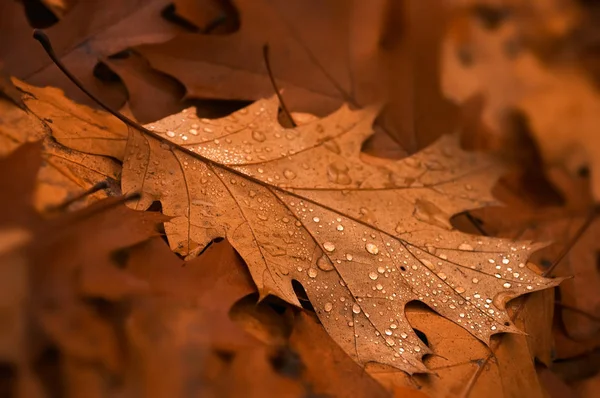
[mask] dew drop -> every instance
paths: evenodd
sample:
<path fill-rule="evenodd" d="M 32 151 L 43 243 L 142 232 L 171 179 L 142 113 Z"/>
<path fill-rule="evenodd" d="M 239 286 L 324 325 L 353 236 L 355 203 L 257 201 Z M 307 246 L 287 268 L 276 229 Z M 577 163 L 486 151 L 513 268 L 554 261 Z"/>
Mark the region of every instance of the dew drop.
<path fill-rule="evenodd" d="M 314 268 L 309 268 L 307 272 L 309 277 L 312 278 L 316 278 L 318 273 L 316 269 Z"/>
<path fill-rule="evenodd" d="M 193 135 L 198 135 L 198 131 L 195 129 L 191 129 L 190 128 L 189 133 Z"/>
<path fill-rule="evenodd" d="M 394 346 L 395 344 L 394 340 L 392 338 L 388 337 L 385 338 L 386 343 L 390 346 Z"/>
<path fill-rule="evenodd" d="M 376 287 L 377 290 L 381 291 L 383 288 L 384 287 L 380 284 L 377 284 Z"/>
<path fill-rule="evenodd" d="M 340 224 L 338 225 L 337 225 L 336 229 L 339 231 L 343 231 L 344 229 L 344 227 Z"/>
<path fill-rule="evenodd" d="M 313 221 L 319 223 L 317 222 L 321 222 L 320 221 L 319 217 L 315 217 L 314 216 Z"/>
<path fill-rule="evenodd" d="M 392 330 L 389 329 L 385 329 L 384 333 L 389 336 L 391 336 L 393 334 Z"/>
<path fill-rule="evenodd" d="M 375 244 L 371 243 L 367 243 L 365 247 L 368 253 L 369 252 L 371 254 L 376 255 L 379 253 L 379 249 L 378 248 Z"/>
<path fill-rule="evenodd" d="M 476 278 L 473 278 L 472 281 L 472 283 L 476 284 L 480 281 Z"/>
<path fill-rule="evenodd" d="M 264 133 L 260 131 L 256 130 L 252 131 L 252 138 L 258 142 L 264 142 L 266 139 L 266 137 Z"/>
<path fill-rule="evenodd" d="M 325 271 L 330 271 L 334 270 L 334 266 L 333 265 L 327 256 L 323 255 L 317 260 L 317 267 L 322 270 Z"/>
<path fill-rule="evenodd" d="M 333 306 L 334 305 L 330 302 L 327 302 L 326 304 L 325 302 L 324 309 L 326 312 L 330 312 L 332 310 Z"/>
<path fill-rule="evenodd" d="M 378 278 L 378 277 L 377 273 L 374 272 L 370 272 L 369 274 L 369 278 L 372 280 L 377 280 Z"/>
<path fill-rule="evenodd" d="M 343 185 L 347 185 L 352 182 L 351 178 L 348 173 L 349 173 L 349 169 L 347 165 L 341 161 L 337 161 L 327 166 L 327 174 L 329 181 L 339 184 Z"/>
<path fill-rule="evenodd" d="M 514 272 L 513 275 L 513 277 L 518 278 L 519 278 L 520 274 L 518 272 Z"/>
<path fill-rule="evenodd" d="M 352 308 L 353 313 L 355 314 L 359 314 L 361 311 L 361 309 L 359 305 L 358 304 L 354 304 Z"/>
<path fill-rule="evenodd" d="M 354 326 L 354 324 L 351 320 L 349 323 L 348 321 L 348 326 L 350 327 Z"/>
<path fill-rule="evenodd" d="M 458 287 L 454 290 L 460 294 L 465 292 L 465 288 L 461 287 Z"/>
<path fill-rule="evenodd" d="M 438 275 L 438 277 L 442 280 L 446 280 L 447 278 L 446 274 L 445 274 L 441 272 Z"/>
<path fill-rule="evenodd" d="M 396 329 L 397 327 L 397 325 L 395 324 L 391 324 L 390 327 L 392 329 Z"/>
<path fill-rule="evenodd" d="M 171 131 L 167 131 L 166 134 L 167 136 L 172 138 L 175 137 L 175 132 Z"/>
<path fill-rule="evenodd" d="M 497 278 L 501 278 L 501 275 L 499 274 L 495 274 L 496 279 Z"/>
<path fill-rule="evenodd" d="M 498 328 L 494 325 L 492 325 L 491 327 L 491 331 L 492 329 L 493 331 L 497 329 Z"/>
<path fill-rule="evenodd" d="M 458 248 L 460 250 L 469 251 L 473 251 L 473 247 L 470 245 L 466 243 L 462 243 Z"/>
<path fill-rule="evenodd" d="M 331 252 L 333 252 L 335 249 L 335 245 L 333 243 L 329 242 L 325 242 L 324 244 L 323 242 L 323 247 L 326 251 Z"/>
<path fill-rule="evenodd" d="M 528 285 L 527 288 L 527 290 L 531 290 L 534 288 L 530 285 Z"/>
<path fill-rule="evenodd" d="M 503 284 L 503 287 L 506 288 L 510 288 L 511 286 L 511 284 L 507 282 Z"/>
<path fill-rule="evenodd" d="M 421 348 L 417 346 L 415 347 L 414 348 L 415 353 L 416 352 L 420 352 L 421 350 Z"/>
<path fill-rule="evenodd" d="M 400 336 L 404 339 L 405 339 L 409 336 L 405 333 L 401 333 Z"/>
<path fill-rule="evenodd" d="M 264 214 L 258 214 L 257 217 L 258 218 L 263 221 L 267 221 L 268 219 L 268 215 Z"/>
<path fill-rule="evenodd" d="M 381 274 L 384 274 L 385 272 L 385 268 L 383 267 L 378 267 L 377 271 Z"/>
<path fill-rule="evenodd" d="M 284 171 L 283 169 L 283 176 L 289 180 L 294 180 L 292 179 L 296 178 L 296 173 L 289 169 L 285 169 Z"/>
<path fill-rule="evenodd" d="M 503 264 L 509 264 L 510 260 L 507 258 L 503 258 L 502 261 Z"/>
<path fill-rule="evenodd" d="M 352 261 L 353 259 L 353 258 L 352 254 L 348 253 L 347 255 L 346 253 L 346 258 L 348 261 Z"/>

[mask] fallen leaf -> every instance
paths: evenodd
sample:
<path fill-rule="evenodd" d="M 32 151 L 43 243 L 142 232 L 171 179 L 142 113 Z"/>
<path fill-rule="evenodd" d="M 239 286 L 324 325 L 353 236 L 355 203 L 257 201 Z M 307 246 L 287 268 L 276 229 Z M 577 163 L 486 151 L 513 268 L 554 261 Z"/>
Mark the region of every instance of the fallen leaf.
<path fill-rule="evenodd" d="M 42 151 L 43 162 L 38 172 L 37 165 L 33 164 L 38 175 L 35 202 L 37 210 L 45 210 L 49 207 L 60 204 L 71 197 L 85 191 L 101 181 L 113 181 L 112 189 L 118 189 L 116 182 L 120 177 L 120 168 L 116 162 L 106 158 L 73 151 L 59 144 L 52 138 L 51 134 L 59 134 L 62 129 L 80 129 L 94 133 L 98 131 L 93 127 L 99 125 L 111 127 L 115 124 L 109 119 L 94 119 L 93 111 L 84 107 L 79 109 L 89 110 L 91 116 L 86 118 L 84 113 L 76 115 L 87 122 L 84 126 L 76 122 L 78 118 L 66 119 L 58 113 L 49 110 L 44 114 L 37 115 L 28 109 L 22 109 L 10 101 L 0 98 L 0 155 L 6 155 L 24 143 L 41 140 L 43 147 Z M 105 192 L 99 192 L 81 201 L 87 203 L 106 196 Z M 54 92 L 49 90 L 50 98 L 61 91 Z M 26 97 L 30 94 L 19 91 L 20 95 Z M 60 107 L 60 102 L 54 102 L 54 106 Z M 37 93 L 42 98 L 43 90 Z M 56 99 L 63 98 L 57 95 Z"/>
<path fill-rule="evenodd" d="M 326 334 L 315 318 L 305 313 L 300 313 L 295 318 L 293 332 L 290 338 L 289 346 L 298 353 L 304 363 L 310 365 L 304 367 L 302 374 L 315 392 L 329 396 L 357 396 L 386 397 L 390 394 L 358 365 L 350 359 L 336 343 L 330 338 Z M 401 388 L 396 396 L 409 397 L 427 397 L 423 394 L 407 388 Z"/>
<path fill-rule="evenodd" d="M 15 150 L 8 156 L 0 159 L 0 183 L 11 188 L 0 193 L 0 228 L 3 232 L 3 261 L 2 272 L 5 283 L 3 306 L 10 303 L 11 309 L 5 315 L 12 316 L 11 329 L 3 330 L 1 348 L 12 346 L 11 351 L 1 352 L 3 359 L 17 367 L 18 373 L 16 390 L 19 396 L 44 397 L 43 386 L 35 375 L 35 362 L 50 343 L 59 346 L 67 357 L 94 363 L 112 371 L 120 368 L 121 353 L 113 326 L 98 314 L 91 304 L 83 301 L 78 288 L 80 271 L 92 267 L 114 267 L 111 259 L 112 251 L 139 243 L 157 234 L 156 225 L 165 218 L 158 214 L 135 212 L 122 205 L 115 207 L 117 199 L 106 199 L 84 209 L 50 218 L 43 217 L 34 210 L 33 201 L 37 171 L 42 161 L 43 152 L 41 143 L 26 143 Z"/>
<path fill-rule="evenodd" d="M 295 305 L 299 304 L 290 281 L 301 281 L 328 332 L 359 363 L 376 361 L 396 366 L 408 372 L 427 371 L 419 359 L 430 350 L 419 341 L 403 315 L 404 304 L 415 299 L 425 302 L 487 343 L 492 334 L 517 331 L 505 312 L 505 302 L 518 295 L 557 285 L 560 281 L 541 278 L 524 266 L 532 246 L 528 243 L 475 237 L 453 231 L 448 217 L 463 210 L 494 203 L 489 190 L 503 168 L 483 156 L 463 152 L 454 138 L 446 137 L 415 156 L 383 166 L 371 166 L 358 159 L 362 141 L 372 133 L 374 109 L 352 111 L 345 106 L 326 118 L 289 130 L 277 125 L 277 103 L 273 100 L 262 100 L 223 119 L 199 120 L 192 108 L 148 126 L 160 139 L 151 138 L 139 131 L 131 130 L 125 156 L 122 180 L 123 192 L 142 191 L 142 199 L 133 205 L 137 209 L 146 209 L 155 201 L 161 201 L 163 213 L 173 218 L 164 225 L 172 250 L 193 258 L 213 239 L 224 235 L 246 261 L 262 296 L 272 293 Z M 93 150 L 92 138 L 81 144 L 88 150 Z M 480 310 L 489 300 L 493 300 L 493 309 Z M 399 202 L 405 205 L 393 208 L 394 217 L 390 217 L 390 207 Z M 372 313 L 372 306 L 386 308 Z"/>
<path fill-rule="evenodd" d="M 153 121 L 166 116 L 181 111 L 183 103 L 181 100 L 184 95 L 184 88 L 173 79 L 150 68 L 145 60 L 133 52 L 125 59 L 104 59 L 103 63 L 110 67 L 123 81 L 127 89 L 129 97 L 128 104 L 137 121 L 144 123 Z"/>
<path fill-rule="evenodd" d="M 583 179 L 571 177 L 564 171 L 555 169 L 546 172 L 564 195 L 566 202 L 559 206 L 550 206 L 538 207 L 530 205 L 524 198 L 521 192 L 512 190 L 509 182 L 500 183 L 495 191 L 497 195 L 508 207 L 491 207 L 472 211 L 471 215 L 482 221 L 482 227 L 488 235 L 512 239 L 524 239 L 541 242 L 553 242 L 552 244 L 532 254 L 532 261 L 548 266 L 559 257 L 590 216 L 590 210 L 593 200 L 589 194 L 589 186 Z M 592 220 L 591 224 L 569 250 L 554 271 L 555 275 L 571 277 L 560 284 L 560 311 L 565 333 L 574 340 L 581 341 L 593 338 L 597 333 L 600 327 L 594 317 L 600 317 L 600 308 L 599 299 L 596 293 L 600 285 L 600 275 L 595 268 L 589 265 L 595 263 L 598 250 L 597 237 L 600 224 L 597 220 Z M 586 314 L 582 315 L 577 310 Z"/>
<path fill-rule="evenodd" d="M 263 396 L 276 393 L 280 396 L 303 396 L 304 388 L 297 382 L 277 374 L 270 365 L 267 347 L 246 333 L 228 314 L 234 303 L 255 290 L 251 278 L 231 246 L 226 243 L 215 243 L 200 257 L 187 262 L 178 258 L 163 241 L 156 239 L 133 250 L 126 269 L 150 284 L 152 295 L 140 297 L 134 301 L 126 325 L 127 336 L 137 361 L 135 367 L 142 375 L 132 382 L 138 383 L 143 395 L 152 397 L 193 395 L 236 396 Z M 231 360 L 224 360 L 224 356 L 230 356 Z"/>
<path fill-rule="evenodd" d="M 273 74 L 280 88 L 285 90 L 286 103 L 290 109 L 323 115 L 337 108 L 343 101 L 351 98 L 357 103 L 365 103 L 374 98 L 374 85 L 364 83 L 369 79 L 358 71 L 368 69 L 375 52 L 378 38 L 370 17 L 380 18 L 381 0 L 362 8 L 358 5 L 349 8 L 346 1 L 312 2 L 308 5 L 306 1 L 236 0 L 235 4 L 240 15 L 241 23 L 240 31 L 227 35 L 206 35 L 183 33 L 162 44 L 136 46 L 135 50 L 148 60 L 152 67 L 174 77 L 185 85 L 188 97 L 247 100 L 255 100 L 272 95 L 273 88 L 268 75 L 263 55 L 263 45 L 268 44 Z M 369 30 L 360 28 L 369 25 Z"/>
<path fill-rule="evenodd" d="M 512 396 L 544 396 L 535 373 L 534 363 L 523 335 L 509 334 L 494 336 L 492 346 L 499 344 L 500 350 L 494 352 L 458 326 L 426 309 L 421 306 L 409 305 L 405 311 L 412 326 L 420 332 L 420 337 L 425 340 L 436 354 L 426 357 L 425 363 L 433 373 L 414 375 L 410 378 L 406 375 L 388 366 L 368 364 L 367 370 L 372 376 L 385 385 L 417 388 L 424 393 L 433 397 L 440 396 L 448 397 L 461 396 L 477 397 L 482 396 L 497 398 Z"/>
<path fill-rule="evenodd" d="M 161 10 L 169 3 L 165 0 L 144 1 L 140 0 L 113 0 L 107 1 L 88 0 L 76 2 L 66 15 L 55 25 L 46 30 L 52 39 L 57 54 L 85 84 L 88 88 L 97 93 L 105 101 L 118 109 L 124 104 L 125 96 L 117 90 L 103 83 L 93 75 L 93 70 L 99 59 L 121 51 L 131 46 L 147 43 L 166 41 L 181 29 L 176 25 L 167 23 L 160 15 Z M 87 104 L 94 104 L 67 79 L 51 61 L 38 44 L 31 38 L 32 28 L 27 21 L 21 5 L 17 1 L 3 2 L 0 11 L 0 36 L 10 39 L 3 40 L 0 46 L 0 59 L 4 61 L 6 71 L 12 75 L 38 85 L 51 84 L 66 91 L 70 97 Z"/>

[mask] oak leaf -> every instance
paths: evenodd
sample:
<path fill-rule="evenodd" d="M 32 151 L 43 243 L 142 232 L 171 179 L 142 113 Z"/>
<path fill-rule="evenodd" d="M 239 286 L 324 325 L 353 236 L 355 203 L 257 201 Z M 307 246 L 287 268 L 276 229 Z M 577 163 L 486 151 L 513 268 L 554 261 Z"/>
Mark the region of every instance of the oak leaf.
<path fill-rule="evenodd" d="M 205 35 L 183 32 L 167 42 L 137 46 L 133 48 L 149 61 L 152 67 L 175 78 L 185 85 L 188 97 L 247 100 L 256 100 L 271 95 L 273 91 L 262 50 L 265 44 L 269 45 L 269 57 L 278 85 L 285 90 L 286 102 L 290 109 L 323 115 L 336 109 L 344 100 L 364 104 L 376 95 L 373 80 L 369 81 L 366 71 L 372 74 L 379 36 L 376 27 L 381 17 L 382 2 L 370 3 L 367 7 L 357 3 L 350 8 L 347 2 L 338 0 L 325 2 L 316 1 L 235 0 L 241 22 L 240 30 L 229 35 Z M 196 7 L 181 7 L 181 11 L 195 19 L 191 9 Z"/>
<path fill-rule="evenodd" d="M 85 123 L 82 129 L 92 132 L 97 131 L 99 125 L 111 127 L 112 119 L 96 116 L 93 110 L 84 107 L 75 108 L 82 111 L 78 114 L 68 113 L 68 109 L 63 108 L 63 116 L 67 111 L 68 119 L 48 109 L 39 109 L 42 113 L 38 115 L 30 109 L 22 109 L 13 102 L 0 97 L 0 155 L 7 155 L 26 142 L 41 141 L 43 162 L 39 168 L 35 196 L 35 205 L 38 210 L 43 210 L 50 206 L 60 204 L 74 195 L 79 194 L 101 181 L 113 181 L 115 186 L 120 176 L 119 166 L 114 160 L 103 157 L 73 151 L 58 143 L 52 138 L 52 134 L 59 135 L 62 130 L 77 130 Z M 20 101 L 32 94 L 25 91 L 29 86 L 14 79 L 20 89 L 18 89 L 9 82 L 15 97 Z M 47 89 L 36 92 L 44 99 L 43 92 L 52 98 L 60 98 L 60 90 Z M 106 196 L 104 192 L 99 192 L 82 201 L 87 203 Z M 54 107 L 62 108 L 60 102 L 54 102 Z"/>
<path fill-rule="evenodd" d="M 65 15 L 54 25 L 46 30 L 53 37 L 54 45 L 58 55 L 86 85 L 100 94 L 101 98 L 114 106 L 122 106 L 126 98 L 124 94 L 97 79 L 92 72 L 100 58 L 122 51 L 130 46 L 169 40 L 177 32 L 183 30 L 176 25 L 167 23 L 161 16 L 161 10 L 170 3 L 165 0 L 112 0 L 108 1 L 91 0 L 74 2 Z M 4 63 L 6 71 L 13 75 L 39 85 L 51 84 L 65 90 L 70 97 L 87 104 L 93 103 L 66 79 L 36 43 L 31 40 L 31 32 L 32 28 L 28 22 L 21 2 L 11 1 L 0 4 L 0 34 L 4 39 L 0 45 L 0 58 Z"/>
<path fill-rule="evenodd" d="M 122 186 L 124 192 L 141 191 L 142 198 L 132 206 L 139 210 L 147 209 L 154 201 L 161 201 L 163 213 L 173 218 L 164 225 L 172 250 L 194 258 L 213 239 L 224 235 L 244 259 L 262 296 L 273 294 L 299 306 L 292 284 L 293 279 L 302 283 L 324 326 L 341 347 L 361 364 L 374 361 L 395 366 L 410 373 L 427 371 L 420 358 L 431 351 L 417 338 L 404 314 L 404 305 L 413 300 L 421 301 L 486 343 L 494 333 L 519 332 L 506 313 L 505 302 L 519 295 L 557 285 L 560 281 L 540 277 L 524 265 L 535 244 L 467 235 L 453 230 L 448 217 L 461 211 L 494 203 L 490 190 L 503 167 L 485 155 L 465 153 L 459 146 L 456 137 L 446 136 L 413 157 L 376 166 L 363 162 L 359 156 L 362 142 L 371 135 L 375 109 L 352 110 L 345 106 L 327 117 L 293 129 L 286 129 L 277 124 L 277 102 L 272 99 L 259 101 L 227 117 L 213 120 L 199 119 L 192 108 L 141 129 L 130 129 L 123 161 Z M 88 151 L 94 151 L 93 138 L 68 141 Z M 114 148 L 122 148 L 123 142 L 115 139 Z"/>

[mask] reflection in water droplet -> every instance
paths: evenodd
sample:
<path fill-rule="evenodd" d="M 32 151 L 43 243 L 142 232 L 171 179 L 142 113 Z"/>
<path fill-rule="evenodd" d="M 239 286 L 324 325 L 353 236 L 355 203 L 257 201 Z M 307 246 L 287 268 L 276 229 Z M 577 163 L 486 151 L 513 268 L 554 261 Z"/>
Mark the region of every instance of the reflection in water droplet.
<path fill-rule="evenodd" d="M 359 314 L 361 311 L 361 309 L 359 305 L 358 304 L 354 304 L 352 308 L 353 313 L 355 314 Z"/>
<path fill-rule="evenodd" d="M 420 352 L 421 350 L 421 348 L 417 346 L 415 346 L 414 349 L 415 352 Z"/>
<path fill-rule="evenodd" d="M 309 268 L 307 272 L 309 277 L 312 278 L 316 278 L 318 273 L 316 269 L 314 268 Z"/>
<path fill-rule="evenodd" d="M 333 304 L 329 302 L 327 302 L 326 304 L 325 302 L 324 309 L 326 312 L 330 312 L 332 309 L 333 308 Z"/>
<path fill-rule="evenodd" d="M 409 336 L 405 333 L 401 333 L 400 336 L 404 339 L 405 339 Z"/>
<path fill-rule="evenodd" d="M 377 284 L 376 287 L 377 290 L 381 291 L 383 288 L 384 287 L 380 284 Z"/>
<path fill-rule="evenodd" d="M 337 225 L 336 229 L 339 231 L 343 231 L 344 229 L 344 227 L 340 224 L 341 225 Z"/>
<path fill-rule="evenodd" d="M 352 254 L 348 253 L 347 255 L 346 253 L 346 258 L 348 261 L 352 261 L 353 259 L 353 258 Z"/>
<path fill-rule="evenodd" d="M 377 280 L 378 279 L 378 275 L 374 272 L 370 272 L 369 274 L 369 278 L 373 280 Z"/>
<path fill-rule="evenodd" d="M 324 244 L 323 242 L 323 247 L 326 251 L 331 252 L 333 252 L 335 249 L 335 247 L 333 243 L 329 242 L 325 242 Z"/>
<path fill-rule="evenodd" d="M 507 258 L 503 258 L 502 261 L 503 264 L 509 264 L 510 262 L 511 261 Z"/>
<path fill-rule="evenodd" d="M 322 255 L 317 261 L 317 264 L 318 268 L 324 271 L 330 271 L 334 270 L 334 266 L 326 255 Z"/>
<path fill-rule="evenodd" d="M 511 286 L 511 284 L 507 282 L 503 284 L 503 287 L 506 288 L 510 288 Z"/>
<path fill-rule="evenodd" d="M 376 255 L 379 253 L 379 249 L 378 248 L 375 244 L 371 243 L 367 243 L 365 247 L 368 253 L 369 252 L 371 254 Z"/>
<path fill-rule="evenodd" d="M 391 329 L 396 329 L 397 327 L 397 325 L 392 323 L 390 326 Z"/>
<path fill-rule="evenodd" d="M 394 333 L 389 329 L 385 329 L 384 333 L 389 336 L 390 336 Z"/>
<path fill-rule="evenodd" d="M 315 217 L 314 216 L 313 221 L 318 223 L 320 221 L 319 217 Z"/>
<path fill-rule="evenodd" d="M 266 137 L 264 133 L 260 131 L 256 130 L 255 130 L 253 131 L 252 132 L 252 138 L 255 140 L 259 142 L 264 142 L 266 139 Z"/>
<path fill-rule="evenodd" d="M 285 178 L 291 180 L 295 178 L 296 178 L 296 173 L 291 170 L 287 169 L 285 170 L 284 170 L 283 174 Z"/>
<path fill-rule="evenodd" d="M 491 327 L 491 331 L 492 329 L 493 331 L 497 329 L 498 328 L 494 325 L 492 325 Z"/>

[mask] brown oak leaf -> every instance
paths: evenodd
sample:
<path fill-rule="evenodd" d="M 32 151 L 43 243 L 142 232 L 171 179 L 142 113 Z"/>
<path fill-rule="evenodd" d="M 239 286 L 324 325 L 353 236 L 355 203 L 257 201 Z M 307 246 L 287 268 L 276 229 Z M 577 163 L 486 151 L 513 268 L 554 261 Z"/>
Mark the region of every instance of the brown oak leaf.
<path fill-rule="evenodd" d="M 371 135 L 375 109 L 351 110 L 345 106 L 329 116 L 289 130 L 277 124 L 277 101 L 260 100 L 226 118 L 211 120 L 199 119 L 192 108 L 141 129 L 130 129 L 123 160 L 122 187 L 124 192 L 140 191 L 143 197 L 132 206 L 141 211 L 156 201 L 161 201 L 163 213 L 173 218 L 164 225 L 172 250 L 193 258 L 215 237 L 226 237 L 246 262 L 261 295 L 274 294 L 295 305 L 299 304 L 291 283 L 295 279 L 304 286 L 324 326 L 337 343 L 359 363 L 376 362 L 392 365 L 410 373 L 427 371 L 420 358 L 431 352 L 417 337 L 403 313 L 405 304 L 414 300 L 422 301 L 487 344 L 494 333 L 519 332 L 506 313 L 505 302 L 519 295 L 557 285 L 561 280 L 542 278 L 526 266 L 528 255 L 537 246 L 530 243 L 474 236 L 453 230 L 448 217 L 462 211 L 494 203 L 490 190 L 503 168 L 492 158 L 462 151 L 455 136 L 446 136 L 412 157 L 375 166 L 363 162 L 359 156 L 362 142 Z M 93 137 L 75 141 L 65 137 L 77 150 L 94 151 Z M 125 138 L 113 143 L 121 154 Z"/>

